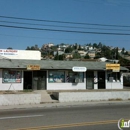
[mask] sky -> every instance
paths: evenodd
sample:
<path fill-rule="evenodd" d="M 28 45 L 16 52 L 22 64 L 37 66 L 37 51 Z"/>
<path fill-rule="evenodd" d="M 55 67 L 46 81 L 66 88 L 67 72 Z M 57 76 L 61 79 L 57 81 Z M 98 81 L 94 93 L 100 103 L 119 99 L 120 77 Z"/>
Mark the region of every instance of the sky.
<path fill-rule="evenodd" d="M 69 44 L 73 44 L 77 43 L 83 45 L 90 43 L 92 44 L 101 42 L 103 44 L 109 46 L 117 47 L 121 48 L 125 47 L 125 50 L 130 50 L 130 0 L 0 0 L 0 49 L 6 49 L 11 46 L 13 49 L 24 50 L 29 46 L 30 47 L 36 45 L 40 48 L 43 44 L 52 43 L 55 45 L 62 43 Z"/>

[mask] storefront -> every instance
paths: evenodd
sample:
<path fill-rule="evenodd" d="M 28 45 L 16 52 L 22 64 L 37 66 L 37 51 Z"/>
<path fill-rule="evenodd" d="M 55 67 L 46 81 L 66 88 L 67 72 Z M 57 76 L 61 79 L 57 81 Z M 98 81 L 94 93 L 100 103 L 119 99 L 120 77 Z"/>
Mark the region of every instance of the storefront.
<path fill-rule="evenodd" d="M 79 61 L 56 61 L 28 60 L 8 60 L 2 59 L 0 63 L 0 90 L 22 90 L 26 89 L 39 90 L 76 90 L 97 89 L 123 89 L 123 78 L 122 73 L 127 71 L 129 70 L 123 67 L 120 67 L 120 71 L 118 72 L 113 71 L 106 69 L 106 63 L 102 62 L 87 62 Z M 32 67 L 34 68 L 29 68 Z"/>
<path fill-rule="evenodd" d="M 24 90 L 28 89 L 27 90 L 29 89 L 36 90 L 46 90 L 46 71 L 40 71 L 42 70 L 38 71 L 24 71 Z"/>
<path fill-rule="evenodd" d="M 76 89 L 74 90 L 81 89 L 86 89 L 86 79 L 85 72 L 75 72 L 71 70 L 48 70 L 48 75 L 47 86 L 47 90 L 69 90 Z"/>

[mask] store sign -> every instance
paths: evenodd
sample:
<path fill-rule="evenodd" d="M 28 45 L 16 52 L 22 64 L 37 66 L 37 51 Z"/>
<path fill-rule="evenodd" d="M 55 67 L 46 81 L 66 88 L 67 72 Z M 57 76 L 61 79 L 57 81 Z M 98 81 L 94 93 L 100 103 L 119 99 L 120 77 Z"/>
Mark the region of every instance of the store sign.
<path fill-rule="evenodd" d="M 38 65 L 27 65 L 27 70 L 40 70 L 40 66 Z"/>
<path fill-rule="evenodd" d="M 119 72 L 120 70 L 120 64 L 106 64 L 106 69 L 108 70 L 112 70 L 114 72 Z"/>
<path fill-rule="evenodd" d="M 9 55 L 18 55 L 18 50 L 6 49 L 8 50 L 4 49 L 0 49 L 0 55 L 4 56 Z"/>
<path fill-rule="evenodd" d="M 86 72 L 87 68 L 85 67 L 76 67 L 76 66 L 72 68 L 73 72 Z"/>

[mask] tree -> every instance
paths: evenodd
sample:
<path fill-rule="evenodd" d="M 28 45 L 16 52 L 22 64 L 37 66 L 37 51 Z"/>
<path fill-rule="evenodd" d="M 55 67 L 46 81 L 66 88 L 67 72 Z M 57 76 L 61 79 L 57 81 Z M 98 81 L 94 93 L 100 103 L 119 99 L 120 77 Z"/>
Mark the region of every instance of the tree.
<path fill-rule="evenodd" d="M 56 56 L 55 54 L 54 60 L 59 60 L 59 55 L 57 50 Z"/>
<path fill-rule="evenodd" d="M 51 46 L 51 50 L 54 51 L 58 50 L 57 49 L 57 46 Z"/>
<path fill-rule="evenodd" d="M 31 49 L 28 45 L 26 49 L 27 50 L 31 50 Z"/>
<path fill-rule="evenodd" d="M 118 49 L 118 48 L 119 47 L 115 48 L 115 59 L 118 59 L 119 58 Z"/>
<path fill-rule="evenodd" d="M 35 50 L 35 47 L 33 46 L 32 45 L 30 50 Z"/>
<path fill-rule="evenodd" d="M 128 55 L 129 55 L 128 51 L 127 51 L 123 54 Z"/>
<path fill-rule="evenodd" d="M 65 50 L 65 53 L 70 53 L 74 50 L 70 47 L 67 47 Z"/>
<path fill-rule="evenodd" d="M 87 45 L 91 47 L 93 45 L 91 43 L 87 44 Z"/>
<path fill-rule="evenodd" d="M 124 54 L 125 50 L 125 48 L 122 48 L 122 49 L 121 53 Z"/>
<path fill-rule="evenodd" d="M 101 53 L 98 52 L 98 54 L 97 52 L 94 58 L 95 59 L 101 58 Z"/>
<path fill-rule="evenodd" d="M 94 43 L 93 46 L 93 48 L 98 48 L 98 47 L 97 43 Z"/>
<path fill-rule="evenodd" d="M 54 55 L 54 51 L 50 51 L 50 55 Z"/>
<path fill-rule="evenodd" d="M 111 52 L 108 48 L 104 53 L 104 56 L 102 56 L 108 58 L 106 59 L 111 59 Z"/>
<path fill-rule="evenodd" d="M 112 49 L 111 52 L 111 59 L 116 59 L 116 49 Z"/>
<path fill-rule="evenodd" d="M 30 46 L 32 47 L 27 46 L 26 50 L 39 50 L 38 45 L 34 45 L 36 46 Z"/>
<path fill-rule="evenodd" d="M 74 53 L 73 54 L 73 59 L 76 59 L 81 58 L 80 54 L 76 52 Z"/>
<path fill-rule="evenodd" d="M 7 49 L 14 49 L 12 47 L 8 47 Z"/>
<path fill-rule="evenodd" d="M 78 45 L 79 44 L 75 43 L 74 48 L 74 50 L 77 50 L 78 49 Z"/>
<path fill-rule="evenodd" d="M 39 48 L 37 44 L 35 46 L 35 50 L 39 50 Z"/>
<path fill-rule="evenodd" d="M 112 54 L 110 49 L 108 49 L 110 48 L 104 45 L 102 45 L 101 51 L 100 55 L 101 54 L 100 56 L 102 57 L 106 57 L 108 59 L 112 59 L 113 58 L 113 54 Z M 100 45 L 101 47 L 101 44 Z"/>
<path fill-rule="evenodd" d="M 90 59 L 90 57 L 87 53 L 84 58 L 85 59 Z"/>
<path fill-rule="evenodd" d="M 102 48 L 102 46 L 103 46 L 101 42 L 99 42 L 98 47 L 98 48 Z"/>
<path fill-rule="evenodd" d="M 58 50 L 54 58 L 54 60 L 64 60 L 65 59 L 65 55 L 64 54 L 60 55 L 58 54 Z"/>
<path fill-rule="evenodd" d="M 64 60 L 64 54 L 60 55 L 59 56 L 59 60 Z"/>
<path fill-rule="evenodd" d="M 78 50 L 82 50 L 81 46 L 80 44 Z"/>

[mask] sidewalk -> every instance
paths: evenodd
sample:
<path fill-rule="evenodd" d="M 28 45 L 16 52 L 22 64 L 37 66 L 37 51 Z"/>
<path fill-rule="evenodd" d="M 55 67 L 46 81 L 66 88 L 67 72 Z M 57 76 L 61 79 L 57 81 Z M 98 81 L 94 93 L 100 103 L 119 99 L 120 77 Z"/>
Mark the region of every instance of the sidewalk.
<path fill-rule="evenodd" d="M 128 104 L 130 104 L 130 100 L 126 100 L 124 101 L 100 101 L 84 102 L 72 102 L 56 103 L 48 103 L 38 104 L 34 104 L 18 105 L 2 106 L 0 106 L 0 110 L 6 110 L 21 109 L 30 109 L 34 108 L 32 109 L 41 108 L 59 108 L 66 107 L 81 106 L 94 106 L 109 105 L 120 105 L 125 104 L 123 105 Z"/>

